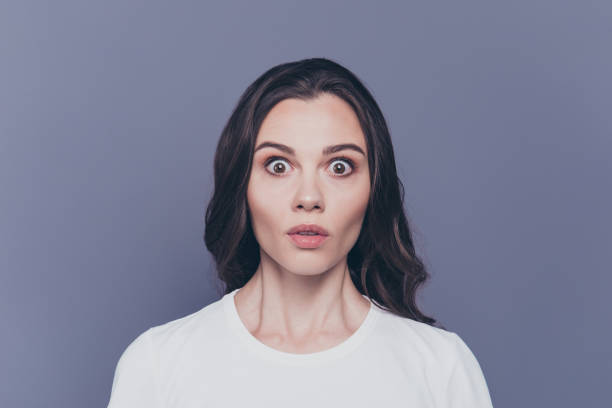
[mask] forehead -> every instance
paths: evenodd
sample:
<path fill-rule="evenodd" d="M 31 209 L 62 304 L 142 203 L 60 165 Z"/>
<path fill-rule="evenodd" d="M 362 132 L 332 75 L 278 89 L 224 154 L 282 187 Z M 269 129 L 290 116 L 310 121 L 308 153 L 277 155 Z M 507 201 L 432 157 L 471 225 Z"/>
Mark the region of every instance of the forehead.
<path fill-rule="evenodd" d="M 366 150 L 365 138 L 357 117 L 350 105 L 337 96 L 325 93 L 314 99 L 304 100 L 292 98 L 281 101 L 272 108 L 261 125 L 256 142 L 258 144 L 265 141 L 271 141 L 294 146 L 298 148 L 302 146 L 321 146 L 336 143 L 354 143 Z"/>

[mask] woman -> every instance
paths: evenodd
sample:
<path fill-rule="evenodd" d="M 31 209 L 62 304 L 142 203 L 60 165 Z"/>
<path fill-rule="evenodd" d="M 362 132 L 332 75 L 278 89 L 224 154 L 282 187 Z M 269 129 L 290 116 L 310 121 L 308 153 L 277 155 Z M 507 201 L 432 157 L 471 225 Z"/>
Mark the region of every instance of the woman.
<path fill-rule="evenodd" d="M 492 407 L 487 385 L 476 357 L 457 334 L 446 330 L 419 310 L 414 299 L 418 288 L 429 276 L 415 252 L 403 207 L 403 188 L 397 174 L 389 131 L 377 103 L 356 76 L 340 65 L 327 59 L 314 58 L 279 65 L 265 72 L 245 91 L 221 135 L 214 161 L 215 191 L 206 213 L 205 242 L 215 261 L 220 279 L 226 284 L 223 298 L 192 314 L 145 331 L 128 346 L 117 363 L 109 407 L 368 407 L 384 404 L 409 407 Z"/>

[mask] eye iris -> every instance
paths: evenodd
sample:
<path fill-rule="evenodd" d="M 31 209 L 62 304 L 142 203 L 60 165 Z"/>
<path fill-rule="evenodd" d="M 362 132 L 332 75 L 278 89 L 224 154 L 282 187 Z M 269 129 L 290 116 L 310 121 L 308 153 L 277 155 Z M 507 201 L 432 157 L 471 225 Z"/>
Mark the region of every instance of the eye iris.
<path fill-rule="evenodd" d="M 278 169 L 281 172 L 285 171 L 284 170 L 284 164 L 280 163 L 278 163 L 274 165 L 273 169 L 274 173 L 275 171 L 276 173 Z"/>
<path fill-rule="evenodd" d="M 339 170 L 339 173 L 343 173 L 345 169 L 345 165 L 341 163 L 337 163 L 334 167 L 334 171 L 337 170 Z"/>

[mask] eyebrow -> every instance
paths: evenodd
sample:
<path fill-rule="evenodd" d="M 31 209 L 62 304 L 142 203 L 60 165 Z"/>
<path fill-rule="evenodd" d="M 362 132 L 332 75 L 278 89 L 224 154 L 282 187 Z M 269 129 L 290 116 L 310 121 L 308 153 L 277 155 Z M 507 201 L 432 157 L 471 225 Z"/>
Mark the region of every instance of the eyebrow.
<path fill-rule="evenodd" d="M 358 152 L 365 156 L 364 151 L 360 147 L 355 144 L 350 143 L 341 144 L 328 146 L 323 149 L 322 152 L 323 155 L 328 155 L 344 150 L 353 150 Z M 263 142 L 255 148 L 254 153 L 263 148 L 270 147 L 275 148 L 284 152 L 290 155 L 295 155 L 295 150 L 290 147 L 283 144 L 272 142 Z"/>

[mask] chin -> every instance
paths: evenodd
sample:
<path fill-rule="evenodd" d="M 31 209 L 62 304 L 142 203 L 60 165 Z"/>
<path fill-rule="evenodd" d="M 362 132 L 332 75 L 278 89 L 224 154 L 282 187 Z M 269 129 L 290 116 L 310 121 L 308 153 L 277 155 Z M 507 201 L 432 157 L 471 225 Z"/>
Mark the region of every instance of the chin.
<path fill-rule="evenodd" d="M 287 268 L 287 270 L 296 275 L 305 276 L 313 276 L 322 274 L 328 269 L 324 268 L 314 268 L 310 267 L 308 268 L 301 267 L 297 268 Z"/>
<path fill-rule="evenodd" d="M 337 248 L 332 245 L 326 248 L 322 247 L 315 249 L 301 249 L 296 247 L 288 241 L 279 245 L 276 244 L 269 247 L 269 251 L 265 249 L 265 244 L 260 246 L 262 261 L 265 259 L 265 265 L 274 265 L 278 268 L 286 270 L 296 275 L 309 276 L 319 275 L 331 269 L 345 257 L 348 252 L 343 255 L 342 254 L 344 248 Z"/>
<path fill-rule="evenodd" d="M 278 264 L 295 275 L 310 276 L 320 275 L 333 268 L 336 263 L 336 261 L 328 257 L 311 252 L 302 256 L 295 256 L 285 262 L 280 263 Z"/>

